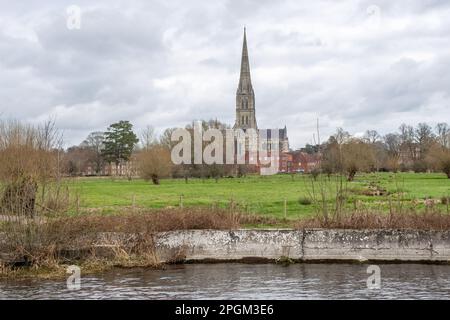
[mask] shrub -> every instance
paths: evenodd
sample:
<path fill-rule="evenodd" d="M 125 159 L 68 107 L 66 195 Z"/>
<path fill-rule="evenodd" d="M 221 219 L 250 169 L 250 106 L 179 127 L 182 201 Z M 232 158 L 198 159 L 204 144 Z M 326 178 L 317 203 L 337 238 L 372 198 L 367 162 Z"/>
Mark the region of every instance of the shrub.
<path fill-rule="evenodd" d="M 31 126 L 15 121 L 6 122 L 0 120 L 0 212 L 4 215 L 23 215 L 29 217 L 33 217 L 36 213 L 36 206 L 38 202 L 42 205 L 49 193 L 49 186 L 60 182 L 60 157 L 58 156 L 61 145 L 61 137 L 55 127 L 53 122 L 48 122 L 40 126 Z M 38 190 L 40 190 L 40 199 L 38 199 Z"/>
<path fill-rule="evenodd" d="M 314 180 L 318 180 L 316 179 L 318 178 L 320 174 L 320 170 L 315 168 L 316 169 L 311 170 L 311 172 L 310 173 Z"/>
<path fill-rule="evenodd" d="M 441 167 L 442 171 L 446 174 L 449 179 L 450 179 L 450 155 L 448 155 L 446 159 L 442 159 L 441 162 Z"/>
<path fill-rule="evenodd" d="M 428 167 L 426 162 L 418 160 L 414 162 L 412 168 L 415 173 L 423 173 L 427 171 Z"/>
<path fill-rule="evenodd" d="M 140 152 L 137 157 L 138 168 L 139 174 L 143 179 L 148 181 L 151 180 L 154 184 L 158 185 L 161 178 L 169 176 L 171 172 L 172 164 L 170 156 L 170 151 L 166 148 L 162 146 L 156 145 Z"/>
<path fill-rule="evenodd" d="M 445 213 L 432 210 L 421 213 L 417 213 L 413 211 L 407 212 L 393 212 L 390 214 L 385 214 L 377 212 L 373 212 L 369 211 L 365 212 L 348 211 L 327 219 L 321 216 L 311 218 L 303 219 L 297 222 L 295 227 L 300 229 L 307 228 L 326 228 L 349 229 L 403 229 L 426 230 L 450 230 L 450 215 Z"/>
<path fill-rule="evenodd" d="M 312 200 L 306 197 L 300 197 L 299 200 L 298 199 L 300 205 L 310 205 L 312 204 Z"/>
<path fill-rule="evenodd" d="M 140 248 L 133 247 L 128 249 L 121 246 L 117 248 L 120 252 L 125 253 L 124 257 L 133 255 L 141 258 L 152 251 L 152 233 L 162 231 L 194 229 L 215 229 L 226 230 L 239 228 L 242 223 L 263 224 L 272 223 L 270 219 L 223 209 L 197 208 L 187 208 L 181 209 L 176 208 L 172 209 L 164 209 L 144 210 L 133 213 L 120 212 L 116 215 L 101 215 L 91 214 L 72 216 L 66 215 L 36 220 L 26 219 L 22 217 L 0 224 L 0 232 L 5 233 L 0 246 L 1 252 L 7 256 L 9 263 L 19 263 L 24 266 L 53 268 L 79 258 L 83 262 L 95 257 L 95 252 L 90 250 L 94 247 L 100 233 L 105 232 L 115 232 L 132 234 L 145 240 L 144 247 Z"/>

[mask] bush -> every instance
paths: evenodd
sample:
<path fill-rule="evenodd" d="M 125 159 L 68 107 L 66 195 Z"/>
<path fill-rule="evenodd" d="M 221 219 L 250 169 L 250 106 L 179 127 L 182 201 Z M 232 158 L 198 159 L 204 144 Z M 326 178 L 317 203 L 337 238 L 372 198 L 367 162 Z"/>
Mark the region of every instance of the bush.
<path fill-rule="evenodd" d="M 138 170 L 139 174 L 143 179 L 147 181 L 151 180 L 154 184 L 158 185 L 161 178 L 167 177 L 171 174 L 172 164 L 171 160 L 170 151 L 166 148 L 162 146 L 156 145 L 142 151 L 138 154 L 137 158 Z"/>
<path fill-rule="evenodd" d="M 300 205 L 310 205 L 312 204 L 312 200 L 306 197 L 300 197 L 299 200 L 298 199 Z"/>
<path fill-rule="evenodd" d="M 356 212 L 348 211 L 332 218 L 325 219 L 324 217 L 320 216 L 313 217 L 300 220 L 295 224 L 295 228 L 301 229 L 308 228 L 325 228 L 348 229 L 402 229 L 425 230 L 450 230 L 450 215 L 446 213 L 437 211 L 426 211 L 423 213 L 418 213 L 413 211 L 409 212 L 393 212 L 390 214 L 369 211 L 365 212 Z"/>
<path fill-rule="evenodd" d="M 318 180 L 316 179 L 318 178 L 320 174 L 320 170 L 315 168 L 316 169 L 311 170 L 311 172 L 310 173 L 314 180 Z"/>
<path fill-rule="evenodd" d="M 449 179 L 450 179 L 450 155 L 448 155 L 446 159 L 441 160 L 441 167 L 442 171 L 446 174 Z"/>
<path fill-rule="evenodd" d="M 60 182 L 60 159 L 57 153 L 61 146 L 61 138 L 52 121 L 40 126 L 33 126 L 14 121 L 0 121 L 0 214 L 7 215 L 23 215 L 32 218 L 36 213 L 36 205 L 43 205 L 50 193 L 49 186 Z M 37 191 L 41 190 L 39 200 Z"/>
<path fill-rule="evenodd" d="M 426 162 L 422 161 L 415 161 L 413 164 L 412 168 L 415 173 L 423 173 L 427 171 L 428 167 Z"/>

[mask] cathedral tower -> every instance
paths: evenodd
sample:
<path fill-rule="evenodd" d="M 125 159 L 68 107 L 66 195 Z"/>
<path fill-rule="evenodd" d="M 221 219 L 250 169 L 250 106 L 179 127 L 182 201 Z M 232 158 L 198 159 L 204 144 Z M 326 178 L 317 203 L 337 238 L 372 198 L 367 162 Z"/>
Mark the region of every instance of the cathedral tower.
<path fill-rule="evenodd" d="M 239 83 L 236 95 L 236 119 L 235 123 L 234 128 L 239 129 L 246 129 L 250 128 L 257 129 L 256 119 L 255 112 L 255 97 L 251 81 L 249 60 L 247 46 L 246 35 L 246 31 L 244 27 L 244 35 L 242 52 L 241 63 L 240 76 Z"/>

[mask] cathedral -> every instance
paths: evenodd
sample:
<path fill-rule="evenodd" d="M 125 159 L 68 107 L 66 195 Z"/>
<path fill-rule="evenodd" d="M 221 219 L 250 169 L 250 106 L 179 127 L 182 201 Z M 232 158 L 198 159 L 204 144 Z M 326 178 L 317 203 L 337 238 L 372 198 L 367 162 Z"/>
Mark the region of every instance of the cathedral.
<path fill-rule="evenodd" d="M 244 27 L 244 33 L 239 83 L 236 94 L 236 118 L 234 126 L 234 129 L 242 129 L 245 131 L 246 129 L 265 130 L 263 129 L 258 129 L 256 117 L 255 100 L 255 95 L 251 80 L 249 60 L 247 45 L 246 32 Z M 267 141 L 263 141 L 262 145 L 271 146 L 271 133 L 274 130 L 279 130 L 279 152 L 284 153 L 289 151 L 289 141 L 287 135 L 287 129 L 286 126 L 282 129 L 267 129 Z"/>

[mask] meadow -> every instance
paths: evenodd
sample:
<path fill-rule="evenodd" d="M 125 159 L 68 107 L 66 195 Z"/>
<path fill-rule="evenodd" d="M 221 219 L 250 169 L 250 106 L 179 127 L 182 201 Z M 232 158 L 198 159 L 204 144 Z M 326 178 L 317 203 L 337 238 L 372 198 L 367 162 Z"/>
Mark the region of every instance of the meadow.
<path fill-rule="evenodd" d="M 282 174 L 271 176 L 249 176 L 240 178 L 204 179 L 189 179 L 186 184 L 185 179 L 163 179 L 159 186 L 140 179 L 133 179 L 129 182 L 126 178 L 96 177 L 70 178 L 70 187 L 79 199 L 78 212 L 114 213 L 137 208 L 198 207 L 237 208 L 242 211 L 277 218 L 295 219 L 312 216 L 318 209 L 317 203 L 310 200 L 319 196 L 318 190 L 326 190 L 327 201 L 332 204 L 336 196 L 336 185 L 342 181 L 345 192 L 345 201 L 347 208 L 354 208 L 387 212 L 393 207 L 405 209 L 423 209 L 430 206 L 448 211 L 448 203 L 444 200 L 450 196 L 450 181 L 444 174 L 432 173 L 373 173 L 357 175 L 354 181 L 350 182 L 334 177 L 319 176 L 316 181 L 310 175 L 298 174 L 294 175 Z"/>

